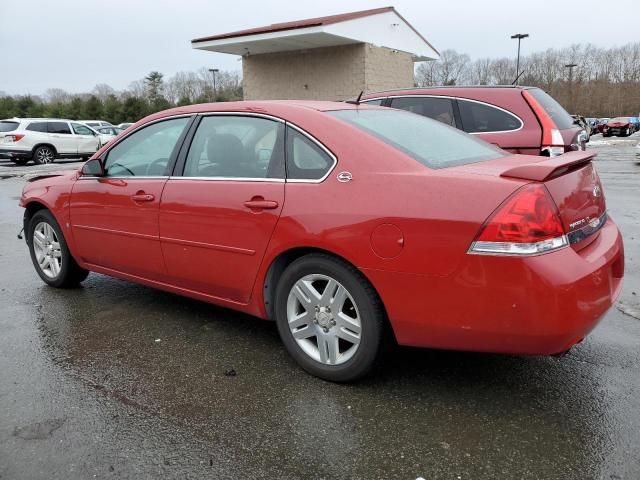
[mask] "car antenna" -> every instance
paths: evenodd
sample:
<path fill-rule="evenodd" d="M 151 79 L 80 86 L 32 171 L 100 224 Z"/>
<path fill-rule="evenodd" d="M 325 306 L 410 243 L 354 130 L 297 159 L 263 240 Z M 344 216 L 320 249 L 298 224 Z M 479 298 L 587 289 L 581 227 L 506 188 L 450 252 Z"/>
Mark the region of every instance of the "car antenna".
<path fill-rule="evenodd" d="M 344 103 L 356 104 L 354 105 L 360 105 L 361 98 L 364 92 L 364 90 L 362 90 L 358 96 L 356 100 L 348 100 Z"/>

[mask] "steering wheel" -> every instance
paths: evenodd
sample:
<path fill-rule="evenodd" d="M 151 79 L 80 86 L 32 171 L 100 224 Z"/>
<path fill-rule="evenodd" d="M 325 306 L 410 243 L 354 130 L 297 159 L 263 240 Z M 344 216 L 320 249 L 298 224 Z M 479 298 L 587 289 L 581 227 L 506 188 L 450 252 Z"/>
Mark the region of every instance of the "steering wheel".
<path fill-rule="evenodd" d="M 111 165 L 111 167 L 115 167 L 116 166 L 120 167 L 125 170 L 133 176 L 135 176 L 135 174 L 132 170 L 125 166 L 121 164 L 116 162 Z"/>
<path fill-rule="evenodd" d="M 169 158 L 160 158 L 156 160 L 155 160 L 148 165 L 146 171 L 146 175 L 151 177 L 154 173 L 154 169 L 158 166 L 162 166 L 162 172 L 159 174 L 162 175 L 165 173 L 166 166 L 168 165 Z"/>

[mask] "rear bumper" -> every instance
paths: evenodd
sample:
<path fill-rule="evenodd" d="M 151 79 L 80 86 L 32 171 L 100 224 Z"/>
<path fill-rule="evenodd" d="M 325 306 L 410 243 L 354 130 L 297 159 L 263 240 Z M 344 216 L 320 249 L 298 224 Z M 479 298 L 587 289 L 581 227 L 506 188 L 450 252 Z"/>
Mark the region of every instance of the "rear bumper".
<path fill-rule="evenodd" d="M 610 218 L 593 242 L 578 252 L 569 247 L 544 255 L 523 258 L 469 254 L 456 273 L 446 277 L 438 277 L 369 270 L 363 270 L 379 292 L 384 303 L 398 342 L 403 345 L 460 350 L 516 354 L 546 355 L 563 352 L 584 338 L 597 324 L 619 295 L 624 271 L 624 249 L 621 235 L 615 223 Z"/>
<path fill-rule="evenodd" d="M 23 150 L 12 148 L 6 148 L 0 147 L 0 158 L 4 158 L 13 159 L 13 158 L 20 159 L 30 159 L 32 155 L 31 150 Z"/>

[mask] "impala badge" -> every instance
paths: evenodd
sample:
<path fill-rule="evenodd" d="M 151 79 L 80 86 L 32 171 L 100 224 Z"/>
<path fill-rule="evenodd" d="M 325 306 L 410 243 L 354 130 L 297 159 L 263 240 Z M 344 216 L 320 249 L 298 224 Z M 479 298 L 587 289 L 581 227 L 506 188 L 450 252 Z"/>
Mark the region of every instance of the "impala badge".
<path fill-rule="evenodd" d="M 348 182 L 352 180 L 352 175 L 350 172 L 346 171 L 341 171 L 337 176 L 337 180 L 340 182 L 344 182 L 342 183 Z"/>
<path fill-rule="evenodd" d="M 596 184 L 593 188 L 592 192 L 594 197 L 600 197 L 602 192 L 601 193 L 601 188 L 597 185 Z"/>

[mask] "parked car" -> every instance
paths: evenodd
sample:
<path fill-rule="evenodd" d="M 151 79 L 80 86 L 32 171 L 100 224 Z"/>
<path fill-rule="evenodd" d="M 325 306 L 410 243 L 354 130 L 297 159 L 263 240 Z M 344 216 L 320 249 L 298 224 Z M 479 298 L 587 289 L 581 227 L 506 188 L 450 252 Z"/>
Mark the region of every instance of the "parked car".
<path fill-rule="evenodd" d="M 31 160 L 39 164 L 51 163 L 58 158 L 80 158 L 87 159 L 96 152 L 100 145 L 98 133 L 81 123 L 63 119 L 33 118 L 13 118 L 0 121 L 0 157 L 7 158 L 17 164 L 24 164 Z"/>
<path fill-rule="evenodd" d="M 622 236 L 607 212 L 601 183 L 591 161 L 594 153 L 574 152 L 551 159 L 510 154 L 466 133 L 421 116 L 394 109 L 332 102 L 281 101 L 200 104 L 156 113 L 103 148 L 79 170 L 31 179 L 21 194 L 26 239 L 36 271 L 45 283 L 58 288 L 79 284 L 93 271 L 141 283 L 275 321 L 286 350 L 308 372 L 331 381 L 351 381 L 371 370 L 387 325 L 400 345 L 517 354 L 554 354 L 566 351 L 592 330 L 620 293 L 624 266 Z"/>
<path fill-rule="evenodd" d="M 127 122 L 126 123 L 122 123 L 118 125 L 116 126 L 124 130 L 128 128 L 134 124 L 135 123 L 131 123 Z"/>
<path fill-rule="evenodd" d="M 80 120 L 78 121 L 93 128 L 101 126 L 111 126 L 113 125 L 109 122 L 101 120 Z"/>
<path fill-rule="evenodd" d="M 554 156 L 575 150 L 584 150 L 587 138 L 583 129 L 575 125 L 572 118 L 559 103 L 541 89 L 517 86 L 443 87 L 421 88 L 372 93 L 362 96 L 362 103 L 379 105 L 411 111 L 440 121 L 446 124 L 460 129 L 513 153 Z"/>
<path fill-rule="evenodd" d="M 609 122 L 610 118 L 600 118 L 598 124 L 597 129 L 598 127 L 598 133 L 599 133 L 603 134 L 604 126 Z"/>
<path fill-rule="evenodd" d="M 118 135 L 124 131 L 124 130 L 118 127 L 112 126 L 103 126 L 101 127 L 95 127 L 95 129 L 99 135 L 100 139 L 101 145 L 104 145 L 112 140 Z"/>
<path fill-rule="evenodd" d="M 613 135 L 623 137 L 631 135 L 635 131 L 634 126 L 631 121 L 630 117 L 616 117 L 609 120 L 603 127 L 603 132 L 602 130 L 603 137 L 608 137 Z"/>

